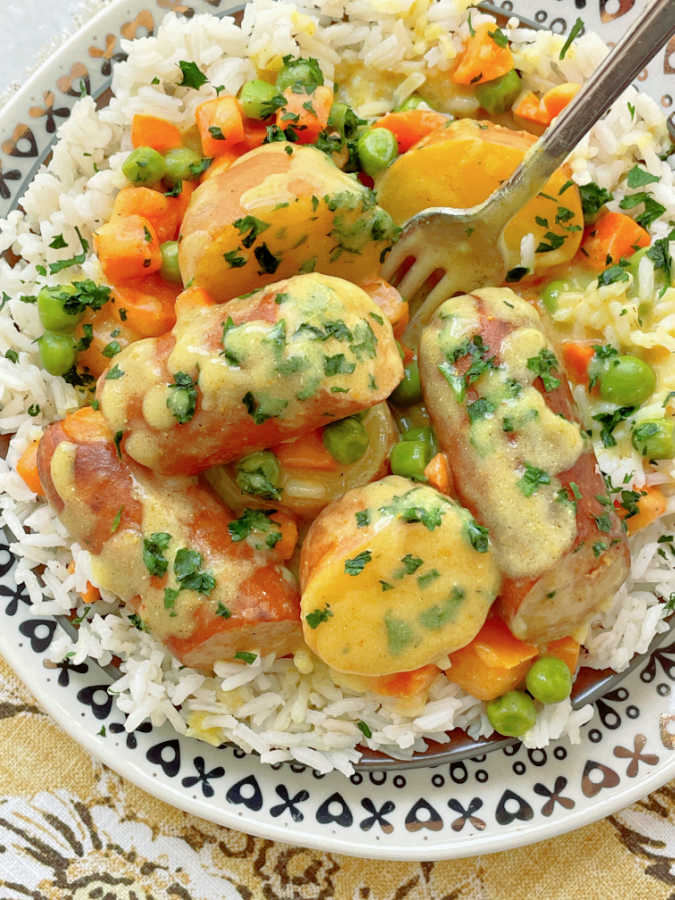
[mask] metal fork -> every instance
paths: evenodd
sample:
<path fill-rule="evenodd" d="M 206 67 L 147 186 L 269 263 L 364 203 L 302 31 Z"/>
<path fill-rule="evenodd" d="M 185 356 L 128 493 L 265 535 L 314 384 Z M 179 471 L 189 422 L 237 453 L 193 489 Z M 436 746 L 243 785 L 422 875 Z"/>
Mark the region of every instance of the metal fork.
<path fill-rule="evenodd" d="M 441 302 L 459 291 L 469 291 L 481 286 L 504 284 L 506 266 L 502 232 L 509 220 L 538 193 L 570 152 L 675 31 L 675 0 L 656 0 L 634 24 L 594 73 L 585 87 L 557 118 L 531 149 L 513 175 L 483 203 L 467 209 L 444 207 L 426 209 L 409 219 L 383 266 L 382 276 L 396 285 L 411 307 L 411 322 L 403 337 L 407 345 L 416 346 L 421 331 Z M 432 274 L 436 282 L 429 286 Z"/>

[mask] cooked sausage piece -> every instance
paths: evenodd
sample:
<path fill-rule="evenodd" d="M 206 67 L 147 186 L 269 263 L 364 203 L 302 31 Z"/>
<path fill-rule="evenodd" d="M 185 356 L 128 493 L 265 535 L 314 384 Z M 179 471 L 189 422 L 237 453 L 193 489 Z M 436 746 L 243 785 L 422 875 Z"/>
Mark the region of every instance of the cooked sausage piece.
<path fill-rule="evenodd" d="M 504 576 L 500 597 L 501 612 L 514 634 L 521 639 L 542 643 L 579 632 L 591 616 L 608 602 L 627 575 L 629 555 L 625 537 L 592 454 L 585 442 L 564 372 L 543 332 L 537 311 L 507 288 L 486 288 L 444 302 L 421 338 L 419 359 L 425 399 L 440 444 L 447 453 L 459 498 L 489 530 L 497 562 Z"/>
<path fill-rule="evenodd" d="M 136 611 L 143 626 L 164 642 L 183 664 L 209 671 L 218 660 L 231 659 L 241 650 L 286 655 L 302 644 L 298 592 L 293 578 L 280 561 L 292 552 L 293 537 L 288 541 L 282 533 L 295 525 L 273 511 L 247 510 L 238 519 L 194 478 L 161 478 L 121 459 L 115 442 L 101 414 L 86 408 L 48 427 L 38 447 L 39 474 L 46 496 L 74 538 L 90 550 L 96 584 L 116 594 Z"/>
<path fill-rule="evenodd" d="M 123 449 L 133 460 L 164 474 L 190 474 L 275 444 L 370 407 L 386 398 L 402 378 L 402 364 L 389 322 L 366 292 L 347 281 L 319 274 L 305 274 L 279 282 L 253 294 L 222 305 L 178 305 L 178 319 L 173 331 L 162 337 L 138 341 L 116 356 L 112 367 L 99 381 L 98 395 L 103 413 L 114 435 L 121 432 Z"/>
<path fill-rule="evenodd" d="M 484 529 L 479 528 L 469 512 L 435 489 L 394 475 L 351 491 L 324 509 L 308 530 L 301 553 L 302 620 L 306 644 L 336 671 L 368 676 L 381 676 L 416 670 L 471 642 L 482 626 L 499 588 L 499 574 Z"/>

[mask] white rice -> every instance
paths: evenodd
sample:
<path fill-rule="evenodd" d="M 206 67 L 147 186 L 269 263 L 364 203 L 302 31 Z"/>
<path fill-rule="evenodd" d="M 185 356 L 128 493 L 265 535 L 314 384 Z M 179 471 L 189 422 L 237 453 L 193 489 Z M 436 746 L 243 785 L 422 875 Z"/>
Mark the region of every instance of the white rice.
<path fill-rule="evenodd" d="M 0 313 L 0 433 L 13 435 L 6 460 L 0 459 L 0 518 L 18 562 L 14 577 L 25 586 L 36 614 L 64 614 L 74 609 L 82 620 L 74 642 L 60 630 L 49 649 L 54 661 L 94 659 L 103 666 L 120 657 L 119 676 L 110 689 L 130 731 L 147 719 L 157 726 L 168 720 L 179 733 L 194 734 L 217 745 L 228 740 L 272 763 L 293 759 L 326 773 L 334 768 L 349 775 L 359 757 L 358 741 L 402 759 L 425 747 L 425 739 L 444 740 L 446 730 L 462 726 L 473 738 L 492 732 L 483 705 L 440 674 L 431 686 L 427 702 L 414 706 L 336 686 L 325 665 L 305 651 L 288 660 L 259 655 L 251 666 L 221 662 L 211 678 L 182 666 L 154 637 L 136 628 L 111 595 L 85 607 L 78 595 L 91 579 L 89 554 L 71 541 L 58 519 L 12 469 L 26 446 L 40 436 L 43 427 L 78 406 L 77 393 L 60 378 L 50 376 L 40 367 L 34 341 L 42 332 L 35 305 L 22 303 L 19 296 L 36 293 L 44 281 L 37 268 L 79 252 L 76 227 L 90 245 L 93 230 L 108 218 L 116 192 L 127 182 L 120 169 L 130 147 L 130 124 L 135 112 L 152 113 L 187 127 L 198 104 L 215 95 L 214 84 L 233 94 L 262 67 L 275 65 L 285 53 L 316 56 L 329 82 L 338 63 L 365 61 L 373 77 L 397 75 L 399 83 L 392 95 L 357 106 L 360 114 L 373 115 L 387 111 L 424 85 L 427 78 L 449 70 L 468 33 L 465 0 L 432 0 L 422 8 L 411 0 L 327 0 L 297 4 L 256 0 L 246 6 L 241 28 L 228 18 L 196 16 L 189 21 L 167 14 L 156 36 L 123 43 L 129 60 L 114 67 L 114 100 L 98 112 L 91 97 L 80 100 L 63 126 L 49 166 L 40 170 L 21 201 L 25 212 L 13 211 L 0 225 L 0 253 L 10 247 L 22 260 L 13 268 L 0 259 L 0 286 L 10 298 Z M 590 624 L 583 664 L 623 670 L 635 652 L 644 652 L 655 635 L 665 629 L 662 599 L 675 592 L 673 557 L 657 540 L 661 534 L 675 530 L 675 503 L 664 517 L 632 539 L 633 564 L 630 578 L 607 609 Z M 652 192 L 667 211 L 650 229 L 656 237 L 668 233 L 675 209 L 672 168 L 658 157 L 666 146 L 666 123 L 653 100 L 629 88 L 603 121 L 599 122 L 569 158 L 578 183 L 592 180 L 614 192 L 614 209 L 625 192 L 625 173 L 639 160 L 662 179 Z M 575 41 L 563 61 L 557 59 L 562 37 L 520 28 L 513 19 L 506 28 L 526 89 L 544 90 L 564 80 L 584 81 L 608 50 L 598 37 L 589 33 Z M 575 711 L 567 701 L 541 710 L 534 728 L 523 738 L 527 747 L 538 747 L 563 736 L 578 742 L 580 727 L 593 715 L 590 705 Z M 646 478 L 638 458 L 621 461 L 606 453 L 599 460 L 617 484 L 628 471 L 640 485 Z M 193 59 L 210 79 L 199 91 L 179 87 L 178 59 Z M 98 260 L 90 251 L 81 270 L 71 268 L 50 281 L 87 277 L 103 280 Z M 653 269 L 646 265 L 639 270 L 640 296 L 653 292 Z M 521 245 L 522 264 L 532 267 L 534 246 L 530 234 Z M 55 251 L 48 244 L 61 233 L 69 248 Z M 20 354 L 16 365 L 3 356 L 9 348 Z M 675 308 L 664 329 L 672 340 Z M 27 414 L 29 404 L 40 405 L 35 417 Z M 488 17 L 474 10 L 473 25 Z M 371 735 L 365 738 L 357 723 L 365 723 Z"/>

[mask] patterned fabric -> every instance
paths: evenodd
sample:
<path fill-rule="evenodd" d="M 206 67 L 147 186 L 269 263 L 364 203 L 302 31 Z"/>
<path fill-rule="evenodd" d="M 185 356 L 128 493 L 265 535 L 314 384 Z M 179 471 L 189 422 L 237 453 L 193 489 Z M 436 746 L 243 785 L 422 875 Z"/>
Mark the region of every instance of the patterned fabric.
<path fill-rule="evenodd" d="M 476 858 L 441 862 L 403 863 L 364 860 L 289 846 L 239 833 L 185 814 L 148 795 L 91 758 L 41 710 L 4 661 L 0 661 L 0 897 L 4 900 L 29 897 L 61 900 L 65 898 L 219 900 L 437 900 L 534 898 L 569 900 L 617 897 L 657 900 L 675 897 L 675 784 L 667 786 L 624 811 L 572 833 L 528 847 Z"/>

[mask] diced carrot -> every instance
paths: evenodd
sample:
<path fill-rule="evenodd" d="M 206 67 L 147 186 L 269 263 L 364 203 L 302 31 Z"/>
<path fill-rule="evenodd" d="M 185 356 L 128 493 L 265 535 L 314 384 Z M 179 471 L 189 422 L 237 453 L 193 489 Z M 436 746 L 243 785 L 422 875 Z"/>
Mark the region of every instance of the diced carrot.
<path fill-rule="evenodd" d="M 244 140 L 243 114 L 238 100 L 232 96 L 223 96 L 205 102 L 198 106 L 196 112 L 196 119 L 202 145 L 202 149 L 205 156 L 215 158 L 230 150 Z"/>
<path fill-rule="evenodd" d="M 522 119 L 542 125 L 548 125 L 551 119 L 548 111 L 543 107 L 542 102 L 534 93 L 530 91 L 523 95 L 512 108 L 513 114 Z"/>
<path fill-rule="evenodd" d="M 508 46 L 502 47 L 493 36 L 497 30 L 497 24 L 488 21 L 476 27 L 474 32 L 468 39 L 460 58 L 459 63 L 452 75 L 452 81 L 457 84 L 472 85 L 494 80 L 508 73 L 514 66 L 512 53 Z"/>
<path fill-rule="evenodd" d="M 161 255 L 159 241 L 155 229 L 147 218 L 137 215 L 118 217 L 100 227 L 94 234 L 94 244 L 106 278 L 114 283 L 151 274 L 161 268 Z"/>
<path fill-rule="evenodd" d="M 373 678 L 370 687 L 376 693 L 388 696 L 409 697 L 419 695 L 427 689 L 439 673 L 439 669 L 434 665 L 427 665 L 415 670 Z"/>
<path fill-rule="evenodd" d="M 567 341 L 562 343 L 561 350 L 565 370 L 570 380 L 576 384 L 588 384 L 589 378 L 588 368 L 595 352 L 592 344 L 577 342 Z"/>
<path fill-rule="evenodd" d="M 524 661 L 515 667 L 488 667 L 480 660 L 471 644 L 466 647 L 454 652 L 451 657 L 452 666 L 444 671 L 449 681 L 457 684 L 473 696 L 481 700 L 488 701 L 496 698 L 511 690 L 518 688 L 524 680 L 531 664 L 529 660 Z"/>
<path fill-rule="evenodd" d="M 175 307 L 176 315 L 179 317 L 181 313 L 190 309 L 214 305 L 216 303 L 209 294 L 203 289 L 196 286 L 192 286 L 181 292 L 176 299 Z"/>
<path fill-rule="evenodd" d="M 333 90 L 327 86 L 319 85 L 310 95 L 303 93 L 295 93 L 291 87 L 284 91 L 286 101 L 285 105 L 276 111 L 276 124 L 280 129 L 292 128 L 297 134 L 297 143 L 306 144 L 314 143 L 320 133 L 327 127 L 328 119 L 333 101 Z"/>
<path fill-rule="evenodd" d="M 477 655 L 487 666 L 511 668 L 538 655 L 538 646 L 520 640 L 514 636 L 504 621 L 496 616 L 490 616 L 485 623 L 473 642 Z"/>
<path fill-rule="evenodd" d="M 179 219 L 179 207 L 175 202 L 176 198 L 167 197 L 161 192 L 150 188 L 129 186 L 122 189 L 115 198 L 111 219 L 136 215 L 143 217 L 149 221 L 157 234 L 157 238 L 160 243 L 175 239 L 182 215 Z"/>
<path fill-rule="evenodd" d="M 44 496 L 44 492 L 39 477 L 37 462 L 37 450 L 40 442 L 37 440 L 29 444 L 22 454 L 17 463 L 16 468 L 17 473 L 34 493 L 40 496 Z"/>
<path fill-rule="evenodd" d="M 298 528 L 295 519 L 287 513 L 277 510 L 271 517 L 272 521 L 280 526 L 282 538 L 274 545 L 273 552 L 280 561 L 284 561 L 290 559 L 294 553 L 298 538 Z"/>
<path fill-rule="evenodd" d="M 87 311 L 84 317 L 76 329 L 75 336 L 79 341 L 87 336 L 88 347 L 78 353 L 78 368 L 96 377 L 106 370 L 114 361 L 104 352 L 114 340 L 121 350 L 130 343 L 139 339 L 141 335 L 129 327 L 129 323 L 120 317 L 120 310 L 114 302 L 110 302 L 97 311 Z"/>
<path fill-rule="evenodd" d="M 165 119 L 149 115 L 137 114 L 133 116 L 131 133 L 132 143 L 135 148 L 142 146 L 150 147 L 163 154 L 172 149 L 182 146 L 181 131 L 173 124 Z"/>
<path fill-rule="evenodd" d="M 566 82 L 552 88 L 545 92 L 542 98 L 541 103 L 548 115 L 548 119 L 549 123 L 562 111 L 581 89 L 581 85 L 573 82 Z"/>
<path fill-rule="evenodd" d="M 441 493 L 448 494 L 450 489 L 450 470 L 447 458 L 444 452 L 438 452 L 430 461 L 424 469 L 424 474 L 429 484 Z"/>
<path fill-rule="evenodd" d="M 399 153 L 404 153 L 423 138 L 448 124 L 451 119 L 446 115 L 430 110 L 417 109 L 388 113 L 372 124 L 374 128 L 380 127 L 385 128 L 392 132 L 397 140 Z"/>
<path fill-rule="evenodd" d="M 146 278 L 126 282 L 122 285 L 118 285 L 112 290 L 116 305 L 126 310 L 126 323 L 140 337 L 157 337 L 169 331 L 175 323 L 175 304 L 181 286 L 167 282 L 157 274 Z"/>
<path fill-rule="evenodd" d="M 100 591 L 87 580 L 85 591 L 80 593 L 80 596 L 83 602 L 89 604 L 93 603 L 100 599 Z M 74 573 L 75 569 L 74 561 L 71 561 L 68 565 L 67 569 L 70 574 Z"/>
<path fill-rule="evenodd" d="M 222 154 L 218 157 L 214 159 L 210 166 L 204 171 L 200 177 L 200 183 L 201 183 L 227 170 L 237 158 L 241 155 L 237 149 L 232 149 Z"/>
<path fill-rule="evenodd" d="M 395 287 L 383 279 L 376 277 L 360 284 L 360 286 L 380 308 L 392 326 L 395 338 L 400 338 L 409 321 L 409 306 Z"/>
<path fill-rule="evenodd" d="M 68 437 L 76 443 L 92 443 L 102 441 L 111 442 L 113 437 L 101 412 L 92 408 L 94 407 L 86 406 L 70 414 L 62 421 L 61 426 Z"/>
<path fill-rule="evenodd" d="M 639 248 L 649 246 L 650 240 L 648 232 L 634 221 L 631 217 L 623 213 L 606 211 L 586 231 L 581 246 L 580 261 L 597 271 L 602 271 L 613 263 L 618 263 L 621 258 L 627 258 Z"/>
<path fill-rule="evenodd" d="M 641 495 L 638 501 L 638 512 L 634 515 L 628 517 L 627 511 L 616 499 L 614 505 L 619 516 L 624 519 L 629 535 L 634 534 L 649 525 L 663 514 L 666 508 L 666 498 L 658 486 L 645 486 L 641 488 L 632 487 L 632 490 Z"/>
<path fill-rule="evenodd" d="M 545 654 L 557 657 L 566 663 L 572 675 L 575 673 L 578 662 L 580 647 L 579 642 L 570 637 L 564 637 L 549 643 L 545 650 Z"/>
<path fill-rule="evenodd" d="M 273 449 L 281 464 L 286 467 L 324 471 L 335 471 L 339 469 L 340 465 L 329 452 L 322 441 L 321 429 L 316 429 L 291 441 L 277 445 Z"/>
<path fill-rule="evenodd" d="M 538 647 L 516 639 L 502 620 L 491 615 L 472 642 L 450 655 L 451 667 L 445 671 L 448 679 L 457 684 L 479 699 L 484 700 L 491 700 L 519 686 L 524 679 L 531 664 L 531 660 L 539 654 Z"/>
<path fill-rule="evenodd" d="M 244 117 L 244 132 L 243 153 L 251 150 L 263 144 L 267 134 L 267 125 L 265 121 Z"/>

